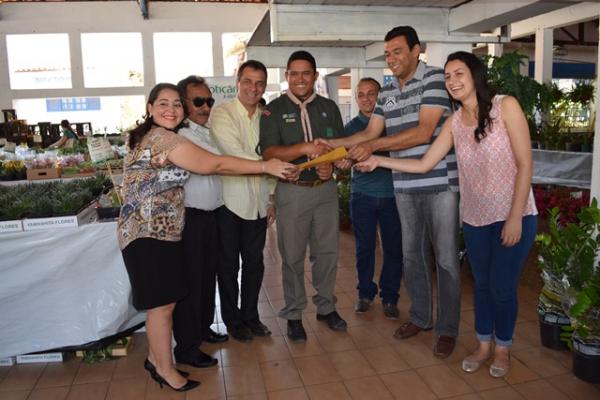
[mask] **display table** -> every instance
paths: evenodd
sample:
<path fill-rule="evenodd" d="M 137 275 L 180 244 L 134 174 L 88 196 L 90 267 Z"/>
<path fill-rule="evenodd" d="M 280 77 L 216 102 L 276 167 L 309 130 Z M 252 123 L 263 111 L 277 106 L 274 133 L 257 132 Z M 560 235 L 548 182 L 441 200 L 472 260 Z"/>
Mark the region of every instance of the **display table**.
<path fill-rule="evenodd" d="M 540 184 L 550 184 L 590 189 L 591 182 L 592 160 L 593 160 L 592 153 L 577 152 L 555 151 L 533 149 L 534 170 L 532 179 L 533 183 Z"/>
<path fill-rule="evenodd" d="M 0 234 L 0 358 L 70 346 L 76 346 L 99 340 L 131 328 L 145 320 L 145 314 L 137 312 L 131 304 L 130 284 L 117 243 L 116 222 L 86 224 L 77 228 L 63 228 Z"/>

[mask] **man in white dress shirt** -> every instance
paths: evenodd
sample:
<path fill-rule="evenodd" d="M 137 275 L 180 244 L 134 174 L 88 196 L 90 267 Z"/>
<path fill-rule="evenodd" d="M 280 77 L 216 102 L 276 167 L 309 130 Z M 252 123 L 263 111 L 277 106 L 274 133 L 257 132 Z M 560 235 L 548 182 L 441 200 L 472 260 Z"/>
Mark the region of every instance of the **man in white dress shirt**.
<path fill-rule="evenodd" d="M 222 187 L 220 178 L 215 175 L 205 175 L 191 174 L 185 185 L 185 225 L 182 237 L 184 246 L 186 267 L 190 291 L 188 297 L 177 303 L 173 317 L 173 330 L 177 344 L 174 350 L 176 362 L 200 368 L 209 367 L 216 364 L 218 360 L 198 349 L 203 341 L 214 343 L 223 342 L 228 339 L 228 335 L 215 332 L 210 327 L 214 319 L 215 301 L 216 272 L 219 248 L 216 210 L 223 206 Z M 219 154 L 218 149 L 213 142 L 206 125 L 214 102 L 210 89 L 203 78 L 195 76 L 189 76 L 177 84 L 185 94 L 185 106 L 188 113 L 187 127 L 180 129 L 178 133 L 208 151 Z"/>

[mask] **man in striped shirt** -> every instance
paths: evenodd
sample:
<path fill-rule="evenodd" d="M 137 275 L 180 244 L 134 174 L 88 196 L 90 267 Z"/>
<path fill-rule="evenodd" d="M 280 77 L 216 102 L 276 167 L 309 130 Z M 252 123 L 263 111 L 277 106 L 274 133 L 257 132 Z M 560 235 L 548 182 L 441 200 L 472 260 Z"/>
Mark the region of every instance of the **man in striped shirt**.
<path fill-rule="evenodd" d="M 411 299 L 410 320 L 399 327 L 393 335 L 398 339 L 406 339 L 433 327 L 432 304 L 432 262 L 435 258 L 437 270 L 437 319 L 435 323 L 436 337 L 434 355 L 441 358 L 447 358 L 453 351 L 460 318 L 460 276 L 457 256 L 458 222 L 458 176 L 455 156 L 453 150 L 431 172 L 424 174 L 393 172 L 394 190 L 402 227 L 405 284 Z M 393 158 L 421 158 L 437 135 L 450 112 L 450 102 L 444 86 L 444 74 L 442 69 L 428 66 L 419 59 L 421 48 L 417 34 L 411 26 L 398 26 L 387 33 L 384 46 L 386 61 L 394 76 L 393 81 L 382 88 L 378 96 L 377 105 L 366 129 L 348 138 L 329 140 L 332 146 L 345 146 L 350 148 L 349 158 L 359 161 L 365 160 L 375 151 L 389 151 Z"/>

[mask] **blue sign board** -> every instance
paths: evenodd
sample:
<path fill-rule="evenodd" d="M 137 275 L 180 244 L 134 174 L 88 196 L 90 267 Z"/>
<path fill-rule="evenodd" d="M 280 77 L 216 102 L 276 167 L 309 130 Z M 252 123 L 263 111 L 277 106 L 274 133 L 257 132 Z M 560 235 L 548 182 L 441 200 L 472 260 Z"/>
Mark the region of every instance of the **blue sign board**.
<path fill-rule="evenodd" d="M 98 111 L 101 109 L 100 98 L 98 97 L 89 98 L 85 97 L 72 97 L 70 98 L 46 99 L 46 104 L 47 112 L 81 111 Z"/>

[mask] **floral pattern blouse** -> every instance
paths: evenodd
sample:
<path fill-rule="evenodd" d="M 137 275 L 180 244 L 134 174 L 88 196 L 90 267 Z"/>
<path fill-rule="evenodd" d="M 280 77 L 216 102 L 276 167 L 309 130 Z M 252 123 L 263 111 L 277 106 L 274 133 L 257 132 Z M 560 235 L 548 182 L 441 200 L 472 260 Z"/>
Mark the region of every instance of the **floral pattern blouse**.
<path fill-rule="evenodd" d="M 162 127 L 157 127 L 150 130 L 136 147 L 130 150 L 124 161 L 123 190 L 123 203 L 117 228 L 119 245 L 121 250 L 134 240 L 140 238 L 151 238 L 167 241 L 180 241 L 184 223 L 184 196 L 183 185 L 189 176 L 188 172 L 174 165 L 167 159 L 169 152 L 178 145 L 188 140 Z"/>

